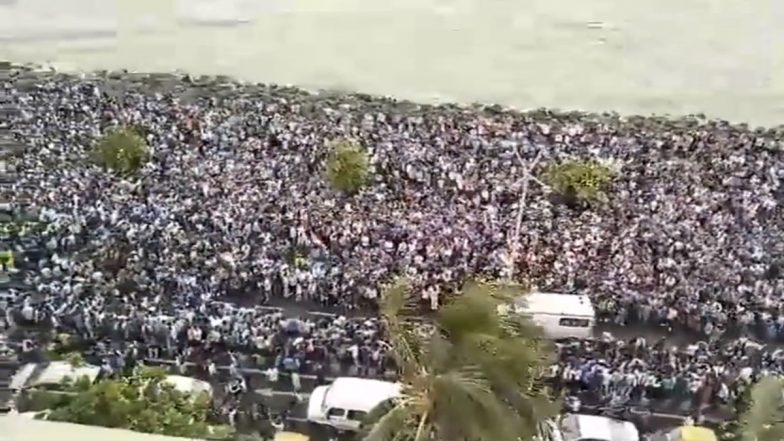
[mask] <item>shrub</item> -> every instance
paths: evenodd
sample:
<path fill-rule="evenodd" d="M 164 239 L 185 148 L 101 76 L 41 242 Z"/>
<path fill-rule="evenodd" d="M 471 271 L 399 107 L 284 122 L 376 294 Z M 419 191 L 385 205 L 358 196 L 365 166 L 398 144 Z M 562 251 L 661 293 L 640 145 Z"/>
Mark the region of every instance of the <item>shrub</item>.
<path fill-rule="evenodd" d="M 106 427 L 129 429 L 133 431 L 191 438 L 204 438 L 209 429 L 207 420 L 212 399 L 205 393 L 195 395 L 177 391 L 174 386 L 164 381 L 165 375 L 154 369 L 148 369 L 138 374 L 120 379 L 106 379 L 93 384 L 79 385 L 78 381 L 64 396 L 68 399 L 51 402 L 47 396 L 39 398 L 38 408 L 44 405 L 50 410 L 43 416 L 48 420 Z"/>
<path fill-rule="evenodd" d="M 23 392 L 17 401 L 18 410 L 22 412 L 41 412 L 58 406 L 67 405 L 67 401 L 70 395 L 41 390 L 34 389 Z"/>
<path fill-rule="evenodd" d="M 134 128 L 119 128 L 108 132 L 104 136 L 96 145 L 93 152 L 93 160 L 99 165 L 122 175 L 128 175 L 137 172 L 149 159 L 149 148 L 144 140 Z"/>
<path fill-rule="evenodd" d="M 592 204 L 606 199 L 605 190 L 613 178 L 614 174 L 610 168 L 596 161 L 589 161 L 573 160 L 550 165 L 545 169 L 543 177 L 544 182 L 551 187 L 556 194 L 566 199 L 567 203 L 579 205 Z"/>
<path fill-rule="evenodd" d="M 65 359 L 72 367 L 77 368 L 81 367 L 85 365 L 85 362 L 81 354 L 77 352 L 72 352 L 65 357 Z"/>
<path fill-rule="evenodd" d="M 346 193 L 351 194 L 358 192 L 366 183 L 369 175 L 369 163 L 366 150 L 358 143 L 350 140 L 343 139 L 332 143 L 330 153 L 327 159 L 326 168 L 327 177 L 330 183 L 335 190 Z"/>

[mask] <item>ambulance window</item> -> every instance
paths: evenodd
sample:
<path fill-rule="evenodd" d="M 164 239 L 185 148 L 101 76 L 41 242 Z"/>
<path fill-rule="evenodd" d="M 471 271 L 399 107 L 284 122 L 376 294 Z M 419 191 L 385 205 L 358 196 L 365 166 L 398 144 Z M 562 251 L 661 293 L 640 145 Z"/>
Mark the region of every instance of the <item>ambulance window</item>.
<path fill-rule="evenodd" d="M 327 417 L 330 418 L 341 417 L 345 415 L 345 410 L 341 408 L 331 408 L 327 413 Z"/>
<path fill-rule="evenodd" d="M 563 318 L 559 320 L 559 326 L 570 327 L 581 327 L 585 328 L 590 326 L 590 320 L 586 319 L 572 318 Z"/>
<path fill-rule="evenodd" d="M 366 416 L 366 412 L 361 411 L 357 410 L 349 410 L 347 415 L 348 419 L 358 421 L 362 421 L 364 420 Z"/>

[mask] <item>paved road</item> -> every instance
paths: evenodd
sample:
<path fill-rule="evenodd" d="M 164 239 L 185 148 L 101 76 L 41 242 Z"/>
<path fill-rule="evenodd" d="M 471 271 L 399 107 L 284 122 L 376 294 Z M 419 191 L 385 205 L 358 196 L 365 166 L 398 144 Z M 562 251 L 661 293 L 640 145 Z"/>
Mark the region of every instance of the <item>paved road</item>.
<path fill-rule="evenodd" d="M 274 411 L 281 411 L 289 408 L 294 421 L 305 422 L 307 399 L 312 391 L 317 385 L 316 377 L 311 375 L 300 375 L 302 388 L 298 393 L 294 393 L 289 376 L 286 372 L 281 373 L 276 383 L 270 383 L 262 369 L 246 368 L 241 370 L 249 382 L 249 389 L 253 391 L 255 395 L 254 399 L 267 405 Z M 654 411 L 650 413 L 651 426 L 656 430 L 660 430 L 677 426 L 682 423 L 685 415 L 669 412 Z M 219 367 L 219 373 L 216 385 L 221 386 L 228 378 L 228 367 Z M 170 366 L 174 363 L 164 360 L 148 360 L 149 364 Z M 186 372 L 192 375 L 198 375 L 197 367 L 191 363 Z M 716 423 L 721 421 L 715 413 L 709 413 L 706 418 Z M 630 409 L 631 414 L 649 413 L 641 409 Z M 325 377 L 327 383 L 331 382 L 335 377 Z"/>

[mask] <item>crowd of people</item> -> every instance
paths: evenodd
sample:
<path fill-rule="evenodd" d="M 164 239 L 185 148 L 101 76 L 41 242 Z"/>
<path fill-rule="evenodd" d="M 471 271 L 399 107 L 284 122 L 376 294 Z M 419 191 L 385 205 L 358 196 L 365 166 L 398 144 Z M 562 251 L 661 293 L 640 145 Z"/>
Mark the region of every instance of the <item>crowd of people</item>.
<path fill-rule="evenodd" d="M 279 380 L 287 384 L 292 375 L 311 375 L 318 385 L 338 376 L 360 376 L 393 379 L 395 374 L 393 361 L 382 338 L 380 324 L 376 318 L 352 318 L 320 313 L 292 317 L 274 308 L 247 308 L 220 301 L 200 310 L 182 310 L 173 315 L 156 315 L 144 310 L 129 310 L 124 313 L 98 313 L 94 307 L 84 307 L 58 314 L 62 319 L 54 324 L 53 331 L 75 336 L 88 345 L 85 352 L 108 372 L 117 372 L 144 363 L 168 363 L 178 373 L 191 372 L 236 391 L 247 391 L 248 371 L 264 376 L 266 385 L 275 388 Z M 770 374 L 784 374 L 784 349 L 764 346 L 746 338 L 712 343 L 702 341 L 676 348 L 664 339 L 651 343 L 640 337 L 625 342 L 607 333 L 596 340 L 576 340 L 556 343 L 557 361 L 548 373 L 551 386 L 580 401 L 582 406 L 603 406 L 618 403 L 677 414 L 701 411 L 721 411 L 723 405 L 732 405 L 759 377 Z M 31 311 L 23 309 L 19 312 L 20 320 L 36 319 Z M 36 347 L 31 339 L 28 351 Z"/>
<path fill-rule="evenodd" d="M 184 357 L 193 340 L 216 342 L 237 354 L 254 347 L 289 371 L 314 367 L 380 376 L 385 370 L 385 347 L 374 319 L 292 320 L 255 308 L 234 307 L 222 300 L 237 299 L 253 304 L 308 303 L 348 313 L 373 310 L 382 284 L 401 274 L 413 281 L 426 308 L 435 309 L 469 277 L 495 278 L 514 276 L 543 291 L 589 294 L 601 318 L 619 324 L 664 325 L 714 337 L 728 331 L 771 341 L 784 340 L 784 208 L 784 129 L 759 129 L 696 117 L 672 119 L 541 111 L 522 114 L 492 107 L 427 106 L 361 95 L 312 94 L 297 89 L 212 81 L 208 86 L 185 76 L 163 88 L 140 79 L 37 73 L 32 85 L 24 75 L 1 80 L 2 93 L 19 112 L 5 122 L 14 139 L 29 148 L 11 163 L 17 174 L 10 198 L 17 209 L 32 213 L 41 227 L 20 246 L 16 264 L 31 268 L 23 274 L 34 295 L 20 295 L 14 309 L 26 320 L 46 321 L 95 341 L 114 336 L 141 342 L 149 357 Z M 645 399 L 670 391 L 686 398 L 706 389 L 711 395 L 729 397 L 738 380 L 783 368 L 779 351 L 750 351 L 745 339 L 723 344 L 714 338 L 710 343 L 676 351 L 663 346 L 639 352 L 641 342 L 585 342 L 561 347 L 562 361 L 553 376 L 594 395 L 623 394 Z M 564 205 L 538 177 L 547 165 L 574 158 L 600 161 L 616 173 L 604 202 L 587 208 Z M 142 132 L 153 154 L 136 179 L 121 179 L 89 161 L 92 146 L 109 128 L 131 126 Z M 331 141 L 348 138 L 363 144 L 369 154 L 370 182 L 358 195 L 335 192 L 322 174 Z M 508 253 L 518 213 L 523 213 L 517 254 Z"/>

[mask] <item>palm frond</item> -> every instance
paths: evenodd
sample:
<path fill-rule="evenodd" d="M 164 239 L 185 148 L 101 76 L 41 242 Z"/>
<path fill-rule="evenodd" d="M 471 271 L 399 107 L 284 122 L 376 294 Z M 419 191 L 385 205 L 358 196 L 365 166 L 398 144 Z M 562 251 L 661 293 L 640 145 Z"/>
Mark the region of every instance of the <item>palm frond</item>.
<path fill-rule="evenodd" d="M 517 416 L 496 396 L 491 385 L 484 376 L 481 369 L 477 366 L 466 366 L 458 370 L 452 371 L 435 377 L 432 386 L 435 400 L 434 407 L 442 416 L 447 416 L 456 431 L 462 434 L 464 439 L 489 439 L 503 441 L 517 439 L 517 430 L 520 425 Z"/>
<path fill-rule="evenodd" d="M 410 282 L 404 278 L 397 278 L 388 285 L 384 287 L 382 294 L 382 301 L 380 304 L 380 315 L 385 319 L 398 319 L 401 313 L 406 307 L 410 289 Z"/>
<path fill-rule="evenodd" d="M 400 433 L 409 431 L 410 427 L 406 426 L 407 420 L 411 419 L 411 410 L 401 401 L 399 401 L 391 407 L 386 403 L 376 407 L 367 416 L 365 423 L 369 428 L 366 432 L 362 434 L 360 439 L 364 441 L 391 441 L 405 439 L 400 437 Z"/>
<path fill-rule="evenodd" d="M 401 314 L 407 303 L 409 288 L 409 282 L 405 279 L 398 279 L 383 290 L 380 312 L 391 348 L 391 352 L 400 370 L 404 381 L 409 381 L 421 373 L 423 366 L 421 360 L 425 343 L 422 336 L 415 330 L 413 326 L 402 319 Z"/>
<path fill-rule="evenodd" d="M 468 282 L 462 294 L 442 307 L 436 316 L 432 332 L 423 333 L 400 317 L 410 299 L 408 285 L 405 280 L 398 280 L 383 291 L 381 312 L 391 349 L 400 368 L 405 397 L 409 398 L 406 408 L 409 416 L 400 425 L 406 429 L 396 432 L 397 440 L 385 439 L 381 441 L 478 440 L 516 441 L 533 438 L 541 421 L 558 413 L 548 390 L 541 381 L 541 373 L 547 365 L 549 346 L 541 337 L 541 332 L 524 316 L 498 314 L 498 305 L 521 292 L 518 286 Z"/>
<path fill-rule="evenodd" d="M 499 326 L 497 304 L 493 299 L 476 294 L 464 294 L 457 299 L 443 306 L 436 315 L 436 323 L 440 331 L 448 335 L 451 340 L 458 341 L 464 336 L 477 332 L 496 334 L 500 331 Z"/>
<path fill-rule="evenodd" d="M 750 408 L 741 416 L 741 432 L 743 441 L 765 441 L 772 440 L 779 441 L 784 438 L 784 380 L 773 377 L 764 377 L 752 388 Z"/>
<path fill-rule="evenodd" d="M 421 361 L 430 367 L 430 371 L 436 373 L 444 372 L 450 368 L 453 364 L 455 355 L 454 346 L 443 334 L 436 332 L 432 332 L 428 337 L 427 344 Z"/>

